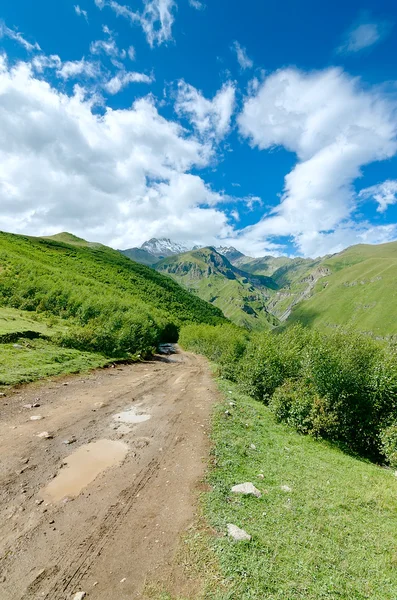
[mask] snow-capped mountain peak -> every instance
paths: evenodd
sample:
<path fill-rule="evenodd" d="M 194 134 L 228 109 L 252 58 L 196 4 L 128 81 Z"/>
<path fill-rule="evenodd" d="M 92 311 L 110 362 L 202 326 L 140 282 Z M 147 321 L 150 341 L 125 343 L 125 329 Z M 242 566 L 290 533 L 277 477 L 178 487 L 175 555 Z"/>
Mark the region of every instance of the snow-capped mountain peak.
<path fill-rule="evenodd" d="M 145 250 L 158 258 L 162 257 L 166 257 L 186 252 L 190 249 L 183 245 L 176 242 L 174 242 L 167 238 L 153 238 L 141 245 L 141 249 Z"/>
<path fill-rule="evenodd" d="M 243 257 L 244 255 L 235 248 L 233 247 L 220 247 L 216 248 L 217 252 L 225 257 L 230 261 L 232 262 L 237 259 Z"/>

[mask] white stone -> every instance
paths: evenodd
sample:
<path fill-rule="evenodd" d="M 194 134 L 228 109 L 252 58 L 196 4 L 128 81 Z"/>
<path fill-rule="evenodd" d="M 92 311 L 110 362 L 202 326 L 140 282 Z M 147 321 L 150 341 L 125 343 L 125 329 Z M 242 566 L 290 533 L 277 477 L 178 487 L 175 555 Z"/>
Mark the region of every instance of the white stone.
<path fill-rule="evenodd" d="M 247 532 L 233 524 L 228 524 L 227 527 L 228 535 L 235 541 L 250 541 L 252 536 L 247 533 Z"/>
<path fill-rule="evenodd" d="M 250 446 L 250 447 L 252 450 L 256 450 L 256 446 L 252 443 Z"/>
<path fill-rule="evenodd" d="M 257 475 L 258 478 L 263 479 L 264 479 L 264 475 L 261 473 Z"/>
<path fill-rule="evenodd" d="M 247 495 L 251 495 L 255 496 L 258 498 L 262 497 L 261 496 L 261 492 L 250 482 L 247 482 L 233 486 L 231 490 L 233 493 Z"/>
<path fill-rule="evenodd" d="M 292 487 L 291 489 L 288 485 L 282 485 L 281 488 L 282 491 L 286 492 L 290 492 L 292 491 Z"/>
<path fill-rule="evenodd" d="M 52 439 L 53 437 L 49 432 L 45 431 L 44 431 L 39 434 L 37 434 L 37 437 L 45 439 Z"/>
<path fill-rule="evenodd" d="M 83 600 L 85 598 L 86 594 L 86 592 L 82 591 L 80 592 L 78 592 L 74 595 L 73 600 Z"/>
<path fill-rule="evenodd" d="M 31 421 L 35 421 L 42 420 L 43 418 L 43 417 L 39 415 L 34 415 L 36 416 L 31 416 L 30 419 Z"/>

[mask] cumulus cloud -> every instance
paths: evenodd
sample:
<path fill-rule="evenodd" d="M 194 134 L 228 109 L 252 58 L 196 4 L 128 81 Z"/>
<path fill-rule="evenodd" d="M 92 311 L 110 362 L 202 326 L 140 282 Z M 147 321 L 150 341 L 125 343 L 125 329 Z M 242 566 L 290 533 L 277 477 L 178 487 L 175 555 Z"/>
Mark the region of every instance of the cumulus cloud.
<path fill-rule="evenodd" d="M 0 39 L 6 37 L 15 41 L 21 45 L 29 52 L 31 52 L 35 50 L 40 51 L 41 49 L 38 43 L 36 42 L 33 44 L 29 42 L 24 38 L 20 32 L 13 30 L 6 26 L 4 22 L 0 21 Z"/>
<path fill-rule="evenodd" d="M 137 72 L 120 71 L 108 81 L 104 84 L 104 88 L 108 93 L 113 95 L 119 92 L 127 86 L 132 83 L 144 83 L 149 84 L 153 82 L 154 78 L 145 74 Z"/>
<path fill-rule="evenodd" d="M 397 151 L 397 129 L 396 106 L 383 97 L 379 91 L 361 88 L 359 79 L 351 78 L 339 69 L 333 68 L 322 71 L 307 73 L 291 68 L 278 71 L 268 76 L 260 86 L 252 90 L 238 119 L 240 133 L 249 139 L 252 145 L 264 150 L 280 146 L 296 154 L 298 161 L 293 170 L 286 176 L 284 190 L 280 203 L 271 213 L 244 233 L 251 238 L 261 239 L 271 236 L 292 236 L 299 250 L 306 255 L 319 252 L 318 248 L 333 248 L 344 242 L 345 246 L 364 235 L 362 230 L 347 224 L 358 200 L 354 193 L 352 184 L 361 174 L 361 169 L 364 165 L 392 157 Z"/>
<path fill-rule="evenodd" d="M 42 236 L 66 229 L 87 238 L 122 248 L 141 243 L 150 236 L 169 236 L 179 241 L 214 244 L 217 238 L 230 236 L 232 232 L 227 217 L 218 205 L 224 201 L 223 195 L 214 191 L 197 175 L 189 171 L 209 165 L 212 147 L 188 132 L 179 124 L 160 115 L 153 99 L 147 97 L 139 99 L 126 109 L 105 108 L 99 115 L 94 108 L 93 100 L 77 87 L 72 95 L 59 91 L 41 77 L 37 79 L 32 64 L 21 62 L 12 67 L 4 58 L 0 62 L 0 118 L 2 125 L 0 140 L 0 197 L 3 230 Z"/>
<path fill-rule="evenodd" d="M 88 14 L 86 10 L 80 9 L 82 8 L 78 5 L 75 5 L 74 8 L 75 11 L 78 16 L 83 16 L 87 23 L 88 23 Z"/>
<path fill-rule="evenodd" d="M 232 82 L 225 83 L 212 100 L 205 98 L 201 92 L 191 85 L 182 80 L 178 85 L 178 91 L 175 109 L 178 115 L 187 117 L 191 123 L 200 135 L 219 140 L 223 138 L 230 130 L 230 124 L 235 105 L 235 86 Z"/>
<path fill-rule="evenodd" d="M 387 180 L 382 183 L 366 188 L 360 191 L 359 197 L 363 199 L 373 198 L 378 204 L 377 212 L 385 212 L 390 205 L 397 203 L 397 180 Z"/>
<path fill-rule="evenodd" d="M 177 7 L 175 0 L 143 0 L 143 8 L 141 12 L 133 11 L 129 6 L 123 5 L 115 0 L 95 0 L 95 4 L 102 10 L 106 6 L 110 7 L 117 15 L 125 18 L 132 24 L 140 24 L 151 47 L 165 43 L 172 40 L 172 28 L 174 21 L 174 11 Z"/>
<path fill-rule="evenodd" d="M 368 48 L 382 41 L 391 32 L 392 24 L 388 21 L 379 21 L 377 22 L 367 18 L 363 17 L 351 27 L 345 35 L 343 42 L 337 49 L 337 52 L 343 54 L 356 53 Z"/>
<path fill-rule="evenodd" d="M 238 41 L 235 41 L 232 46 L 232 50 L 236 53 L 237 60 L 240 66 L 243 70 L 247 69 L 251 69 L 253 66 L 253 61 L 249 58 L 247 54 L 246 49 L 241 46 Z"/>

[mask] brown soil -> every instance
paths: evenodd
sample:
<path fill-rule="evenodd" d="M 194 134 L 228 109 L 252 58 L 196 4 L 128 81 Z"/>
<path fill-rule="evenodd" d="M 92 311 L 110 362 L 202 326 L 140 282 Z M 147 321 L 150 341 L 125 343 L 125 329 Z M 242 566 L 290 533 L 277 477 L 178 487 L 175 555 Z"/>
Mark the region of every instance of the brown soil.
<path fill-rule="evenodd" d="M 197 495 L 207 462 L 209 413 L 217 393 L 205 360 L 190 354 L 180 353 L 168 359 L 98 371 L 84 377 L 78 376 L 39 385 L 28 386 L 1 399 L 0 450 L 0 599 L 5 600 L 69 600 L 76 592 L 85 591 L 90 600 L 129 600 L 142 597 L 144 584 L 167 576 L 181 535 L 193 521 Z M 49 440 L 37 436 L 45 430 L 53 437 Z M 38 402 L 40 407 L 29 409 L 22 406 Z M 30 416 L 42 416 L 41 420 L 30 420 Z"/>

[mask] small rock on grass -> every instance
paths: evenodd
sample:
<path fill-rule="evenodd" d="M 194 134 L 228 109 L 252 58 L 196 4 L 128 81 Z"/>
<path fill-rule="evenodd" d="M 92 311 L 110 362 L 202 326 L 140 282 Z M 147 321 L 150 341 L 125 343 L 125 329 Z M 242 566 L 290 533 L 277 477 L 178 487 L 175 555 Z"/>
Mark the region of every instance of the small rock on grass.
<path fill-rule="evenodd" d="M 246 483 L 239 484 L 232 487 L 231 490 L 233 493 L 247 495 L 252 495 L 258 498 L 262 497 L 261 496 L 261 492 L 250 482 L 246 482 Z"/>
<path fill-rule="evenodd" d="M 252 443 L 250 446 L 250 449 L 255 450 L 256 450 L 256 448 L 255 444 Z"/>
<path fill-rule="evenodd" d="M 228 524 L 227 527 L 228 535 L 235 541 L 250 541 L 252 536 L 248 534 L 245 530 L 241 529 L 235 525 L 233 524 Z"/>
<path fill-rule="evenodd" d="M 260 479 L 264 479 L 264 475 L 261 473 L 260 473 L 256 476 Z"/>
<path fill-rule="evenodd" d="M 281 488 L 282 491 L 286 492 L 290 492 L 292 491 L 292 487 L 291 489 L 288 485 L 282 485 Z"/>

